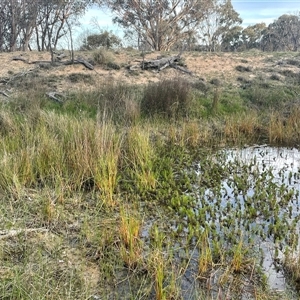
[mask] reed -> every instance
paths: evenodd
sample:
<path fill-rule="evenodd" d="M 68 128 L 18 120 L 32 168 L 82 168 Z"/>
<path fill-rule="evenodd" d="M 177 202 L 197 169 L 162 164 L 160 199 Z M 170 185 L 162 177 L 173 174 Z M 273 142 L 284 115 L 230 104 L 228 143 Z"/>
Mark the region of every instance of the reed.
<path fill-rule="evenodd" d="M 213 266 L 213 259 L 212 252 L 208 235 L 207 231 L 205 230 L 202 234 L 200 238 L 199 249 L 199 266 L 198 270 L 199 276 L 202 276 L 206 274 Z"/>
<path fill-rule="evenodd" d="M 132 269 L 136 268 L 138 264 L 141 260 L 141 256 L 142 248 L 141 241 L 139 237 L 140 232 L 142 224 L 141 220 L 136 213 L 134 215 L 131 211 L 130 213 L 123 208 L 121 208 L 120 213 L 120 223 L 119 228 L 121 245 L 120 248 L 120 252 L 122 259 L 128 268 Z"/>
<path fill-rule="evenodd" d="M 126 140 L 125 151 L 123 155 L 126 165 L 125 165 L 129 173 L 129 177 L 133 182 L 134 186 L 141 191 L 147 190 L 151 190 L 155 189 L 156 185 L 156 177 L 154 168 L 155 152 L 153 147 L 151 143 L 151 136 L 150 129 L 146 127 L 140 127 L 134 126 L 127 131 Z"/>

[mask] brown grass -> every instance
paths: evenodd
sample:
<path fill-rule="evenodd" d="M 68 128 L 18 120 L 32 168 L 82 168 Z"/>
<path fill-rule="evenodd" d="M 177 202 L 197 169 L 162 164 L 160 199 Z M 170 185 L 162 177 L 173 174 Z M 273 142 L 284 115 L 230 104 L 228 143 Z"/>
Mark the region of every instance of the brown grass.
<path fill-rule="evenodd" d="M 40 61 L 50 61 L 51 55 L 46 52 L 39 52 L 33 51 L 26 53 L 19 52 L 11 53 L 0 53 L 2 67 L 0 71 L 0 78 L 5 78 L 12 82 L 18 77 L 25 77 L 39 70 L 38 78 L 39 90 L 43 86 L 45 90 L 49 89 L 61 92 L 87 90 L 93 89 L 108 81 L 114 81 L 126 83 L 144 84 L 148 82 L 155 82 L 179 75 L 192 81 L 202 77 L 207 81 L 215 77 L 220 79 L 225 83 L 237 85 L 236 78 L 241 74 L 236 69 L 241 63 L 246 56 L 247 60 L 247 66 L 251 67 L 252 72 L 244 75 L 249 79 L 255 78 L 259 72 L 265 73 L 265 79 L 283 70 L 286 67 L 274 64 L 276 60 L 275 54 L 263 53 L 222 53 L 218 55 L 212 53 L 190 52 L 186 52 L 182 54 L 183 59 L 189 70 L 193 72 L 194 77 L 185 74 L 173 69 L 165 69 L 161 72 L 143 71 L 134 74 L 129 72 L 125 67 L 129 65 L 138 65 L 143 61 L 139 51 L 130 51 L 120 50 L 117 52 L 111 51 L 109 54 L 111 61 L 121 66 L 121 70 L 109 70 L 103 65 L 96 64 L 93 72 L 80 64 L 65 66 L 50 67 L 46 69 L 40 68 L 38 64 L 29 64 L 22 61 L 11 60 L 16 56 L 20 56 L 29 62 Z M 93 59 L 94 52 L 75 52 L 75 58 L 82 57 L 89 61 Z M 146 54 L 145 59 L 154 59 L 162 54 L 158 52 Z M 84 80 L 78 80 L 75 83 L 68 78 L 75 76 L 80 79 L 80 74 Z M 297 73 L 297 66 L 289 65 L 289 70 Z M 11 92 L 15 93 L 19 87 L 15 86 Z M 164 55 L 173 55 L 179 53 L 167 53 Z"/>

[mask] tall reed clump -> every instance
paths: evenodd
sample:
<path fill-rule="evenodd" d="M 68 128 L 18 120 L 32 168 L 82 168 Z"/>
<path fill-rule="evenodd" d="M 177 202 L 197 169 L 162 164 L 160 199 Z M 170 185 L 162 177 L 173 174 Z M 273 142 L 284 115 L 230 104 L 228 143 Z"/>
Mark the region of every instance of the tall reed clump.
<path fill-rule="evenodd" d="M 288 252 L 287 252 L 285 256 L 283 265 L 286 272 L 290 278 L 291 278 L 295 285 L 296 290 L 299 292 L 300 292 L 300 254 L 290 251 Z"/>
<path fill-rule="evenodd" d="M 158 249 L 156 249 L 152 254 L 151 258 L 153 266 L 154 271 L 155 269 L 154 276 L 155 284 L 156 300 L 166 300 L 167 298 L 167 292 L 165 287 L 164 286 L 166 279 L 166 273 L 165 258 L 163 257 L 163 253 Z"/>
<path fill-rule="evenodd" d="M 105 81 L 101 86 L 97 92 L 99 96 L 98 105 L 98 110 L 103 113 L 110 117 L 113 122 L 124 124 L 135 124 L 139 120 L 140 116 L 140 106 L 141 88 L 137 86 L 127 84 L 113 81 Z"/>
<path fill-rule="evenodd" d="M 142 249 L 142 245 L 139 236 L 142 224 L 141 220 L 137 213 L 128 212 L 125 208 L 121 208 L 120 213 L 120 223 L 119 227 L 120 237 L 120 251 L 121 257 L 125 264 L 128 268 L 132 269 L 136 268 L 138 264 L 141 260 Z"/>
<path fill-rule="evenodd" d="M 202 234 L 200 238 L 199 249 L 199 265 L 198 270 L 199 276 L 202 276 L 206 274 L 213 265 L 213 259 L 211 247 L 209 242 L 208 233 L 206 229 Z"/>
<path fill-rule="evenodd" d="M 97 154 L 94 158 L 94 161 L 92 170 L 95 186 L 101 191 L 104 203 L 105 203 L 109 206 L 115 206 L 115 200 L 114 196 L 118 181 L 118 166 L 121 153 L 122 141 L 122 135 L 116 132 L 116 128 L 113 125 L 110 119 L 104 114 L 98 114 L 97 119 L 97 133 L 95 137 L 95 142 L 97 146 Z"/>
<path fill-rule="evenodd" d="M 299 142 L 300 136 L 299 129 L 300 125 L 299 121 L 300 115 L 300 109 L 295 105 L 290 108 L 290 112 L 285 116 L 279 112 L 274 112 L 270 113 L 270 118 L 268 131 L 269 133 L 269 139 L 270 143 L 279 144 L 294 144 Z"/>
<path fill-rule="evenodd" d="M 45 116 L 41 114 L 38 119 L 33 121 L 25 116 L 21 117 L 8 111 L 9 118 L 15 123 L 13 131 L 8 131 L 2 134 L 0 150 L 3 158 L 0 164 L 2 170 L 0 184 L 4 190 L 17 188 L 17 186 L 28 187 L 44 184 L 49 181 L 52 173 L 60 170 L 62 161 L 62 155 L 61 144 L 51 131 L 45 126 L 44 119 Z"/>
<path fill-rule="evenodd" d="M 6 123 L 10 118 L 14 125 L 13 129 L 2 133 L 0 148 L 2 158 L 0 165 L 2 170 L 0 178 L 0 186 L 5 190 L 19 189 L 21 187 L 42 187 L 47 186 L 57 189 L 73 191 L 96 188 L 103 192 L 104 200 L 111 206 L 113 202 L 113 194 L 117 181 L 117 167 L 121 144 L 121 137 L 115 132 L 114 127 L 109 119 L 102 122 L 96 122 L 91 119 L 65 115 L 52 112 L 41 111 L 37 120 L 31 120 L 25 117 L 18 117 L 9 112 L 6 116 Z"/>
<path fill-rule="evenodd" d="M 246 258 L 246 253 L 244 245 L 243 237 L 241 236 L 240 240 L 233 248 L 233 257 L 231 261 L 231 269 L 235 272 L 240 273 L 249 261 Z"/>
<path fill-rule="evenodd" d="M 170 79 L 164 79 L 157 83 L 149 83 L 145 88 L 143 97 L 141 103 L 141 112 L 146 116 L 152 116 L 157 115 L 168 118 L 172 118 L 183 117 L 187 115 L 192 102 L 192 97 L 190 84 L 186 80 L 179 77 L 177 77 Z"/>
<path fill-rule="evenodd" d="M 247 113 L 243 113 L 238 115 L 229 116 L 225 117 L 224 127 L 223 131 L 225 140 L 236 143 L 242 142 L 245 140 L 256 140 L 260 139 L 265 132 L 262 125 L 258 115 L 255 111 L 248 111 Z"/>
<path fill-rule="evenodd" d="M 180 299 L 180 289 L 177 280 L 179 276 L 178 272 L 173 264 L 173 258 L 172 251 L 165 235 L 160 230 L 155 224 L 151 229 L 151 252 L 148 258 L 147 264 L 150 269 L 149 270 L 152 275 L 154 281 L 155 299 L 159 300 L 174 299 Z"/>
<path fill-rule="evenodd" d="M 123 152 L 125 163 L 126 173 L 128 174 L 130 182 L 132 180 L 132 188 L 137 188 L 141 192 L 148 190 L 153 190 L 156 186 L 156 177 L 154 168 L 155 152 L 153 146 L 151 142 L 151 134 L 149 128 L 143 128 L 136 126 L 129 128 L 126 135 L 126 143 L 124 147 L 124 154 Z"/>

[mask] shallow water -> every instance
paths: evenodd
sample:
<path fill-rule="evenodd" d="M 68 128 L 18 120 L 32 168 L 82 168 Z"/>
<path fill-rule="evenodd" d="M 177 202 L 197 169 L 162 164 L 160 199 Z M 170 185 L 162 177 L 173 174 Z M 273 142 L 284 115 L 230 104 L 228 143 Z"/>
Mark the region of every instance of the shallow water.
<path fill-rule="evenodd" d="M 224 151 L 227 157 L 227 162 L 233 162 L 245 164 L 253 164 L 253 170 L 259 172 L 270 171 L 269 176 L 271 176 L 271 182 L 278 185 L 286 185 L 289 190 L 294 190 L 296 199 L 291 204 L 292 212 L 290 215 L 290 221 L 299 214 L 299 198 L 300 182 L 299 178 L 300 168 L 300 151 L 295 148 L 277 148 L 265 146 L 248 147 L 250 148 L 226 150 Z M 284 273 L 274 265 L 275 251 L 276 246 L 270 238 L 265 241 L 258 241 L 264 254 L 262 264 L 264 271 L 268 278 L 269 287 L 274 290 L 283 291 L 288 288 Z M 226 179 L 222 184 L 227 194 L 232 194 L 233 192 L 228 186 Z M 277 255 L 277 258 L 282 261 L 284 259 L 284 255 L 280 250 Z M 251 188 L 247 192 L 247 196 L 253 196 L 253 192 Z M 299 224 L 297 230 L 299 233 Z"/>
<path fill-rule="evenodd" d="M 299 190 L 300 186 L 300 151 L 294 148 L 276 148 L 265 146 L 256 146 L 242 149 L 226 149 L 210 155 L 200 162 L 193 164 L 192 169 L 186 172 L 196 173 L 196 180 L 193 186 L 193 190 L 185 193 L 191 198 L 187 201 L 181 198 L 179 203 L 173 206 L 175 213 L 174 218 L 165 224 L 167 228 L 161 228 L 165 236 L 169 235 L 173 256 L 180 266 L 181 260 L 188 261 L 184 265 L 184 271 L 180 279 L 181 292 L 183 299 L 197 299 L 206 297 L 216 299 L 222 294 L 232 292 L 232 286 L 240 284 L 240 281 L 235 282 L 234 276 L 229 278 L 233 281 L 226 286 L 219 283 L 221 277 L 226 270 L 226 266 L 217 267 L 203 280 L 199 276 L 199 258 L 201 254 L 201 233 L 206 231 L 212 248 L 216 240 L 222 248 L 222 253 L 228 256 L 228 263 L 232 257 L 232 250 L 243 239 L 243 247 L 248 247 L 265 274 L 270 289 L 290 295 L 295 294 L 284 273 L 282 264 L 286 247 L 290 247 L 294 252 L 297 247 L 294 242 L 299 240 L 300 202 Z M 253 288 L 256 284 L 251 274 L 242 275 L 244 280 L 238 293 L 233 299 L 253 299 Z M 148 240 L 152 226 L 157 222 L 155 216 L 144 228 L 142 235 L 143 239 Z M 170 232 L 177 232 L 175 240 Z M 297 297 L 290 296 L 289 299 L 297 299 Z"/>

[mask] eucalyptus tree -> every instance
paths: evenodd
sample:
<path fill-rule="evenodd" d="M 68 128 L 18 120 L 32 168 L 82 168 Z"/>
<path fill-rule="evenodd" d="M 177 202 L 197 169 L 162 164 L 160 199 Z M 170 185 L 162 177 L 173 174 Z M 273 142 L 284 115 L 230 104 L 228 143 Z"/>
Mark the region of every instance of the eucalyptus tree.
<path fill-rule="evenodd" d="M 0 24 L 1 30 L 0 28 L 1 36 L 0 40 L 1 42 L 1 49 L 3 50 L 12 51 L 16 50 L 19 34 L 21 30 L 20 28 L 21 12 L 20 2 L 17 0 L 2 0 L 0 6 L 1 10 L 0 14 L 1 14 Z"/>
<path fill-rule="evenodd" d="M 300 20 L 299 16 L 295 15 L 288 14 L 284 14 L 272 23 L 269 26 L 268 30 L 271 38 L 269 40 L 275 50 L 288 51 L 297 51 L 299 47 L 300 29 Z"/>
<path fill-rule="evenodd" d="M 90 0 L 0 0 L 0 51 L 28 50 L 32 41 L 33 36 L 35 36 L 36 47 L 39 50 L 48 50 L 51 48 L 56 48 L 59 39 L 63 36 L 69 33 L 70 29 L 80 14 L 82 14 L 91 2 Z"/>
<path fill-rule="evenodd" d="M 201 21 L 205 16 L 207 10 L 211 5 L 213 0 L 99 0 L 98 3 L 106 5 L 115 14 L 114 22 L 120 25 L 137 36 L 140 41 L 146 44 L 153 50 L 169 50 L 173 45 L 179 41 L 183 41 L 191 35 L 191 32 L 194 32 Z"/>
<path fill-rule="evenodd" d="M 199 25 L 199 31 L 200 42 L 205 45 L 208 51 L 220 51 L 226 42 L 232 42 L 228 38 L 230 34 L 230 31 L 235 32 L 238 25 L 242 23 L 242 20 L 239 15 L 234 9 L 232 5 L 231 0 L 213 0 L 213 4 L 206 12 L 206 14 L 202 21 Z M 229 49 L 231 45 L 227 45 Z"/>
<path fill-rule="evenodd" d="M 235 25 L 237 26 L 234 26 L 228 30 L 222 33 L 222 39 L 221 50 L 224 51 L 239 51 L 244 50 L 242 38 L 242 35 L 243 27 L 239 25 Z"/>
<path fill-rule="evenodd" d="M 260 49 L 263 38 L 267 31 L 267 27 L 265 23 L 263 23 L 265 22 L 259 23 L 252 25 L 250 25 L 242 30 L 242 37 L 244 48 L 245 49 L 250 49 L 255 48 Z"/>
<path fill-rule="evenodd" d="M 9 48 L 9 33 L 8 29 L 10 24 L 9 23 L 9 18 L 6 16 L 9 14 L 9 10 L 8 1 L 1 1 L 0 4 L 0 51 L 7 51 Z"/>
<path fill-rule="evenodd" d="M 90 1 L 74 0 L 39 0 L 39 13 L 36 20 L 35 34 L 36 42 L 38 50 L 42 51 L 47 50 L 56 49 L 58 42 L 62 37 L 67 35 L 71 29 L 73 24 L 76 24 L 78 17 L 84 13 Z"/>

